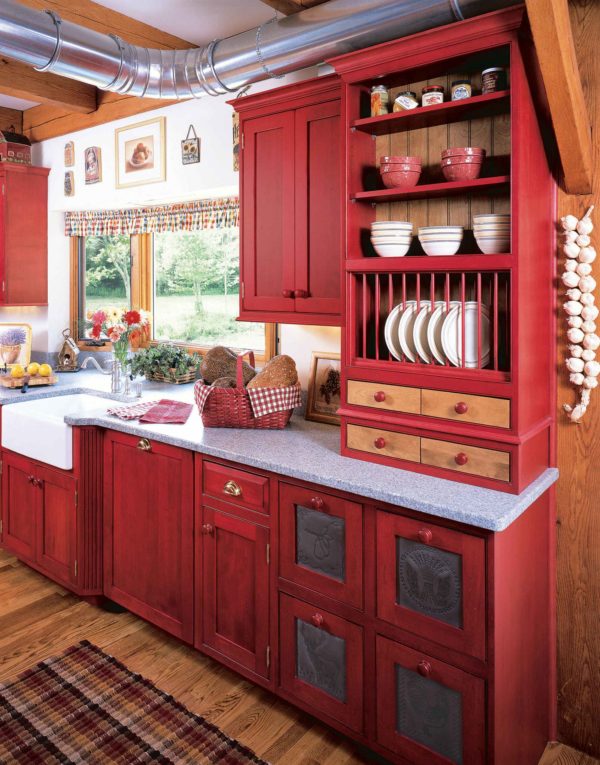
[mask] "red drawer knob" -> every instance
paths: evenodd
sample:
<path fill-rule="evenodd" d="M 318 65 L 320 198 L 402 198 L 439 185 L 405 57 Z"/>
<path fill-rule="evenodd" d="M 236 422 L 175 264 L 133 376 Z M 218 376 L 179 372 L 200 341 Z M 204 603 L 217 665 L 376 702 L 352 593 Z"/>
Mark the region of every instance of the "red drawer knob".
<path fill-rule="evenodd" d="M 315 613 L 311 618 L 312 623 L 315 627 L 320 628 L 322 628 L 324 624 L 324 617 L 319 613 Z"/>
<path fill-rule="evenodd" d="M 374 446 L 378 449 L 382 449 L 385 447 L 386 443 L 385 439 L 383 437 L 379 437 L 374 440 Z"/>
<path fill-rule="evenodd" d="M 426 528 L 423 528 L 418 531 L 418 537 L 420 541 L 424 544 L 430 544 L 432 540 L 433 535 L 430 529 Z"/>
<path fill-rule="evenodd" d="M 282 292 L 282 296 L 285 298 L 290 298 L 294 297 L 294 292 L 291 290 L 283 290 Z"/>
<path fill-rule="evenodd" d="M 417 668 L 418 673 L 423 676 L 426 677 L 430 675 L 432 670 L 431 664 L 425 660 L 421 660 L 418 665 Z"/>
<path fill-rule="evenodd" d="M 374 400 L 379 403 L 384 402 L 386 398 L 386 394 L 382 391 L 379 391 L 374 394 Z"/>
<path fill-rule="evenodd" d="M 203 534 L 208 535 L 212 535 L 214 532 L 214 528 L 212 524 L 206 523 L 207 524 L 203 524 L 202 529 Z"/>
<path fill-rule="evenodd" d="M 310 501 L 311 506 L 314 508 L 319 510 L 323 508 L 325 503 L 321 497 L 315 496 Z"/>
<path fill-rule="evenodd" d="M 297 289 L 295 290 L 294 291 L 294 297 L 297 298 L 304 299 L 308 297 L 308 292 L 305 290 L 301 289 Z"/>
<path fill-rule="evenodd" d="M 459 402 L 455 404 L 454 408 L 456 413 L 460 415 L 466 414 L 468 410 L 468 405 L 464 402 Z"/>
<path fill-rule="evenodd" d="M 455 457 L 455 461 L 457 465 L 462 466 L 466 465 L 468 461 L 468 455 L 463 452 L 459 452 Z"/>

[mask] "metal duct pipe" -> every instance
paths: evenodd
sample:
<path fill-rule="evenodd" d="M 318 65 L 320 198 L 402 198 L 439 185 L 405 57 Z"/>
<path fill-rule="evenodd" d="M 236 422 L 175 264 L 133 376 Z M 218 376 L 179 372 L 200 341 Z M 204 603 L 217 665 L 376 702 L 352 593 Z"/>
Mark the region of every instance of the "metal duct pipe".
<path fill-rule="evenodd" d="M 115 35 L 104 35 L 63 20 L 52 11 L 41 12 L 21 5 L 14 0 L 2 0 L 0 7 L 0 52 L 35 68 L 88 83 L 102 89 L 140 97 L 182 99 L 235 92 L 245 85 L 314 65 L 334 56 L 512 5 L 515 0 L 335 0 L 279 20 L 274 19 L 256 28 L 222 40 L 213 41 L 207 47 L 173 51 L 154 50 L 128 44 Z"/>

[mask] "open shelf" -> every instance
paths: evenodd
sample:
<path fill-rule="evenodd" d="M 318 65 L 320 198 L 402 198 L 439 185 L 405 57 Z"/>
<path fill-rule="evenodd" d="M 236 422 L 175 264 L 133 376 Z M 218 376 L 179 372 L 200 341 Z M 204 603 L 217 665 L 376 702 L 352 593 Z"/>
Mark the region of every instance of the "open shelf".
<path fill-rule="evenodd" d="M 458 101 L 450 101 L 426 107 L 421 107 L 408 111 L 392 113 L 387 115 L 365 118 L 353 121 L 350 125 L 352 129 L 378 136 L 410 130 L 490 116 L 508 112 L 510 105 L 510 91 L 505 90 L 490 94 L 476 96 Z"/>
<path fill-rule="evenodd" d="M 376 257 L 355 258 L 346 260 L 346 271 L 350 273 L 361 272 L 383 273 L 394 272 L 402 272 L 457 271 L 472 270 L 482 272 L 510 269 L 514 262 L 511 254 L 493 254 L 489 255 L 478 253 L 470 255 L 438 256 L 408 256 L 392 258 Z"/>
<path fill-rule="evenodd" d="M 460 181 L 429 184 L 402 189 L 402 188 L 383 189 L 371 191 L 362 191 L 351 194 L 350 198 L 354 200 L 375 203 L 450 196 L 485 190 L 490 191 L 507 185 L 511 182 L 509 174 L 484 178 L 469 181 Z"/>

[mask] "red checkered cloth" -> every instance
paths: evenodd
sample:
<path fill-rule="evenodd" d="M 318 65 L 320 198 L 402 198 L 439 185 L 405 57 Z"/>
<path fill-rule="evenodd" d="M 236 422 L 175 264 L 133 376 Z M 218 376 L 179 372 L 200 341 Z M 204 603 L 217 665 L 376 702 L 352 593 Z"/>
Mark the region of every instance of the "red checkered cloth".
<path fill-rule="evenodd" d="M 121 419 L 126 420 L 136 420 L 145 414 L 150 409 L 158 404 L 158 401 L 149 401 L 145 402 L 140 402 L 132 405 L 113 407 L 107 410 L 108 414 L 116 416 Z"/>
<path fill-rule="evenodd" d="M 301 386 L 299 382 L 295 386 L 260 388 L 246 388 L 252 409 L 253 415 L 258 418 L 271 413 L 295 408 L 301 405 Z M 215 387 L 200 383 L 196 384 L 194 394 L 199 411 L 201 415 L 207 399 Z"/>
<path fill-rule="evenodd" d="M 184 424 L 189 417 L 192 411 L 194 405 L 179 401 L 164 399 L 160 401 L 139 418 L 140 423 L 169 424 Z"/>

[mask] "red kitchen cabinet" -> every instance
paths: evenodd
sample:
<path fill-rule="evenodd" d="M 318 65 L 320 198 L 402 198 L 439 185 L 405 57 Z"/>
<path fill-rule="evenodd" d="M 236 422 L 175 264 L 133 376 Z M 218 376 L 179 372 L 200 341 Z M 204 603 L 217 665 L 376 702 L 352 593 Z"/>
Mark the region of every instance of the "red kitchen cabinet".
<path fill-rule="evenodd" d="M 341 323 L 341 272 L 343 235 L 342 218 L 342 147 L 340 90 L 337 77 L 331 76 L 236 100 L 232 104 L 240 114 L 241 154 L 241 266 L 240 319 L 252 321 L 278 321 L 287 323 L 336 325 Z"/>
<path fill-rule="evenodd" d="M 0 305 L 48 305 L 47 197 L 47 185 L 48 169 L 8 163 L 0 163 Z"/>
<path fill-rule="evenodd" d="M 193 525 L 193 454 L 185 450 L 114 432 L 107 432 L 105 442 L 104 478 L 105 482 L 104 533 L 104 595 L 188 643 L 193 641 L 193 578 L 194 556 Z"/>
<path fill-rule="evenodd" d="M 3 535 L 3 543 L 6 548 L 24 560 L 34 562 L 36 558 L 36 534 L 37 520 L 35 495 L 31 480 L 33 470 L 32 461 L 24 457 L 3 452 L 2 475 Z"/>
<path fill-rule="evenodd" d="M 269 530 L 256 524 L 204 506 L 203 519 L 198 536 L 200 547 L 198 558 L 202 560 L 201 597 L 197 603 L 201 614 L 202 635 L 199 647 L 205 646 L 255 674 L 265 678 L 270 677 L 269 616 Z"/>

